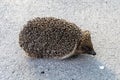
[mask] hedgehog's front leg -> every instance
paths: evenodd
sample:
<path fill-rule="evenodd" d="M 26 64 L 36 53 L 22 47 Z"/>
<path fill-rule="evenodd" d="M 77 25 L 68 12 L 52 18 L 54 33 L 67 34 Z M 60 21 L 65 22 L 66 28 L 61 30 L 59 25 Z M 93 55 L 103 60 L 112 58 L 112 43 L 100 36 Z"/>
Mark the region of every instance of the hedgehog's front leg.
<path fill-rule="evenodd" d="M 69 58 L 74 55 L 75 55 L 76 50 L 77 46 L 77 44 L 75 44 L 75 46 L 73 50 L 68 54 L 60 58 L 61 59 L 63 59 L 61 60 Z"/>

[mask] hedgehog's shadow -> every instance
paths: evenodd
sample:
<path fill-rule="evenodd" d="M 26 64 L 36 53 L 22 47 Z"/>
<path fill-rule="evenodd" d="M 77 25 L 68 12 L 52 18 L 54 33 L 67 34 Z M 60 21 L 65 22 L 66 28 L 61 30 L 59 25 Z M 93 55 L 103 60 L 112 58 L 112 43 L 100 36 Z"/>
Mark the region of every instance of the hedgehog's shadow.
<path fill-rule="evenodd" d="M 31 67 L 33 71 L 32 72 L 36 74 L 34 75 L 30 75 L 35 78 L 33 79 L 36 80 L 43 79 L 54 80 L 64 80 L 62 79 L 67 80 L 110 80 L 108 79 L 112 80 L 116 80 L 115 77 L 114 73 L 106 67 L 103 70 L 99 69 L 99 66 L 103 65 L 104 66 L 106 65 L 104 65 L 97 60 L 94 58 L 88 55 L 81 55 L 76 58 L 71 58 L 64 60 L 60 61 L 62 60 L 45 59 L 27 59 L 28 64 L 29 62 L 29 67 L 31 71 Z"/>

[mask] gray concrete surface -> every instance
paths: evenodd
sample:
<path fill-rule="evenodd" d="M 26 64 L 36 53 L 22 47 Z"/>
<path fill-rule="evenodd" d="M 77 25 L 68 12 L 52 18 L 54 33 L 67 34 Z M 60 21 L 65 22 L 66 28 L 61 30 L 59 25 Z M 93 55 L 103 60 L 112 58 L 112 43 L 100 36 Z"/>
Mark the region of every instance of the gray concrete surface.
<path fill-rule="evenodd" d="M 0 0 L 0 80 L 120 80 L 120 0 Z M 41 17 L 47 16 L 51 16 L 59 18 L 63 18 L 67 20 L 75 23 L 83 29 L 87 29 L 91 31 L 93 44 L 94 44 L 95 51 L 97 52 L 97 56 L 93 57 L 89 55 L 80 55 L 79 57 L 62 61 L 58 60 L 50 59 L 33 59 L 26 56 L 25 55 L 23 50 L 19 47 L 18 40 L 18 35 L 23 26 L 26 22 L 27 21 L 33 18 L 38 16 Z M 99 66 L 105 66 L 105 68 L 100 70 Z"/>

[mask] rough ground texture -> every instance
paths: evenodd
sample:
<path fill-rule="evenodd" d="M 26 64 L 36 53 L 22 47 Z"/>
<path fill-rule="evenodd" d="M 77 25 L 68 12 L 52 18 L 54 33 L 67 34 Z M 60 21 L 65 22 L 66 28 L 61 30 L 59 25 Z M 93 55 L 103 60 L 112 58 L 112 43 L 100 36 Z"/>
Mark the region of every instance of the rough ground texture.
<path fill-rule="evenodd" d="M 0 0 L 0 80 L 120 80 L 120 0 Z M 33 59 L 26 56 L 25 55 L 23 50 L 19 47 L 18 40 L 18 35 L 23 26 L 26 22 L 27 21 L 33 18 L 38 16 L 41 17 L 47 16 L 51 16 L 59 18 L 63 18 L 70 21 L 75 23 L 83 29 L 87 29 L 91 31 L 93 44 L 97 55 L 93 57 L 89 55 L 81 55 L 78 57 L 74 59 L 70 59 L 61 61 L 62 60 L 46 59 Z M 102 71 L 99 67 L 99 66 L 105 66 L 105 67 Z"/>

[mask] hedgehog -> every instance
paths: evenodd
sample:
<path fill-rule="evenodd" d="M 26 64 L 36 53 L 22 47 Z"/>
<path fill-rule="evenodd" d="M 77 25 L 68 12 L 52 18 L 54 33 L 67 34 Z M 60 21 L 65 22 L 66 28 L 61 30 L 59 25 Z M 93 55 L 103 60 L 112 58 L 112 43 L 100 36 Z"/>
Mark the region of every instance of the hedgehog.
<path fill-rule="evenodd" d="M 25 52 L 28 56 L 38 58 L 50 58 L 61 59 L 65 59 L 71 57 L 75 55 L 83 54 L 87 54 L 96 55 L 95 50 L 94 52 L 93 44 L 92 44 L 90 32 L 88 30 L 84 30 L 84 31 L 80 29 L 77 25 L 71 22 L 69 22 L 63 19 L 59 19 L 54 17 L 42 17 L 44 18 L 37 17 L 27 22 L 27 25 L 26 23 L 21 31 L 20 30 L 19 37 L 19 44 L 20 46 Z"/>

